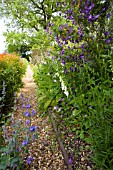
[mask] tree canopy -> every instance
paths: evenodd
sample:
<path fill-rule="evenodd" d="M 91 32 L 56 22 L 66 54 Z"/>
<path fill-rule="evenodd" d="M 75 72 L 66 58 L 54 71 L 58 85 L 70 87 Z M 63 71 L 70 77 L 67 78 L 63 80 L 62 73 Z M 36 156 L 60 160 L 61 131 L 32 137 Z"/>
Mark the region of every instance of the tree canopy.
<path fill-rule="evenodd" d="M 45 30 L 47 26 L 47 22 L 53 17 L 56 12 L 60 11 L 61 6 L 57 6 L 56 0 L 37 0 L 39 1 L 33 0 L 25 0 L 27 1 L 19 0 L 8 0 L 10 1 L 5 0 L 0 3 L 1 16 L 2 15 L 4 15 L 10 17 L 11 20 L 12 18 L 13 24 L 17 24 L 15 25 L 22 29 L 26 28 L 29 29 L 33 29 L 37 31 L 41 28 L 42 26 Z M 62 0 L 58 1 L 60 2 Z"/>
<path fill-rule="evenodd" d="M 17 51 L 21 49 L 21 46 L 28 47 L 27 49 L 31 49 L 33 45 L 34 45 L 40 42 L 40 39 L 36 40 L 37 37 L 42 39 L 43 40 L 42 36 L 44 35 L 45 37 L 45 33 L 41 35 L 39 32 L 47 29 L 49 21 L 51 24 L 54 18 L 57 22 L 58 14 L 64 16 L 66 11 L 68 11 L 69 18 L 72 17 L 71 10 L 78 15 L 79 11 L 82 11 L 83 15 L 87 15 L 88 10 L 86 8 L 85 12 L 84 9 L 83 11 L 84 5 L 88 3 L 89 8 L 93 8 L 91 6 L 94 2 L 95 3 L 95 7 L 94 5 L 91 15 L 92 16 L 98 17 L 99 14 L 99 16 L 98 20 L 100 24 L 100 28 L 103 22 L 105 22 L 105 16 L 108 15 L 109 8 L 111 1 L 108 2 L 107 0 L 103 1 L 92 0 L 86 1 L 88 0 L 79 1 L 81 0 L 64 0 L 66 1 L 61 0 L 57 1 L 58 0 L 25 0 L 27 1 L 19 0 L 2 0 L 0 3 L 0 16 L 8 18 L 10 20 L 5 20 L 8 24 L 8 30 L 6 34 L 5 32 L 6 40 L 6 41 L 8 45 L 8 49 L 10 52 L 14 50 L 15 51 L 16 50 Z M 77 12 L 75 8 L 76 7 L 80 10 L 78 11 Z M 78 23 L 79 25 L 79 21 L 77 21 Z M 86 22 L 86 26 L 87 28 L 87 24 Z M 43 43 L 42 40 L 41 43 Z"/>

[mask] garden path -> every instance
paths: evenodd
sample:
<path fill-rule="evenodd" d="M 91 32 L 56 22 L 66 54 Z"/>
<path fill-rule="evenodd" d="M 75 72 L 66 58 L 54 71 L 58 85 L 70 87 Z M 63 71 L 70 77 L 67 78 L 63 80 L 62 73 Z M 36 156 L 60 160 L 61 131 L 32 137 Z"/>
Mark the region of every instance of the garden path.
<path fill-rule="evenodd" d="M 15 119 L 21 119 L 21 114 L 25 112 L 26 108 L 24 107 L 23 100 L 26 101 L 27 104 L 30 104 L 30 110 L 36 109 L 35 110 L 37 111 L 37 115 L 35 119 L 33 121 L 32 119 L 32 124 L 38 126 L 38 139 L 35 139 L 31 145 L 30 144 L 29 153 L 35 158 L 30 166 L 30 170 L 66 170 L 66 166 L 65 168 L 63 157 L 56 141 L 51 124 L 50 125 L 49 120 L 48 118 L 44 118 L 39 116 L 37 101 L 36 90 L 36 84 L 34 83 L 33 76 L 33 72 L 30 66 L 31 65 L 28 65 L 25 76 L 24 76 L 22 82 L 23 80 L 24 85 L 20 92 L 17 102 L 17 107 Z"/>

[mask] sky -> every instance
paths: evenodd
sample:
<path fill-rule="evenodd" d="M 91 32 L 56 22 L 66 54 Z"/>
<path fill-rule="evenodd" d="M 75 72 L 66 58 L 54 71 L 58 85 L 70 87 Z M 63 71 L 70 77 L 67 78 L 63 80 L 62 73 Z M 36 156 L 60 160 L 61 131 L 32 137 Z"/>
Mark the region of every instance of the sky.
<path fill-rule="evenodd" d="M 3 33 L 3 31 L 4 33 L 6 29 L 3 19 L 0 19 L 0 53 L 2 53 L 5 49 L 5 41 L 4 43 L 5 39 L 6 38 L 2 35 Z"/>

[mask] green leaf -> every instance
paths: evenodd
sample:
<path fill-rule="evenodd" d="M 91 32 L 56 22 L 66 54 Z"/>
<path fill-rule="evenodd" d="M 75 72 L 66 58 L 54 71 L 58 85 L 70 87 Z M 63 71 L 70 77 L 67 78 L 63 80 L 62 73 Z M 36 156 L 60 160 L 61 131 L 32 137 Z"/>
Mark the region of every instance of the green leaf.
<path fill-rule="evenodd" d="M 6 152 L 9 151 L 9 148 L 5 147 L 4 147 L 0 148 L 0 149 L 2 152 Z"/>
<path fill-rule="evenodd" d="M 47 109 L 50 104 L 51 104 L 52 100 L 53 99 L 49 99 L 46 103 L 45 102 L 44 109 Z"/>
<path fill-rule="evenodd" d="M 40 102 L 48 96 L 42 95 L 44 96 L 42 96 L 38 98 L 38 102 Z"/>
<path fill-rule="evenodd" d="M 74 110 L 73 113 L 74 116 L 76 116 L 80 114 L 82 112 L 79 110 Z"/>
<path fill-rule="evenodd" d="M 34 134 L 35 138 L 38 139 L 38 134 Z"/>
<path fill-rule="evenodd" d="M 21 157 L 17 156 L 16 157 L 11 159 L 10 162 L 10 163 L 12 167 L 15 163 L 19 163 L 20 162 L 20 158 Z"/>
<path fill-rule="evenodd" d="M 0 166 L 0 170 L 5 170 L 6 169 L 6 165 L 1 165 L 3 164 L 1 163 L 5 164 L 3 163 L 5 162 L 1 162 Z"/>

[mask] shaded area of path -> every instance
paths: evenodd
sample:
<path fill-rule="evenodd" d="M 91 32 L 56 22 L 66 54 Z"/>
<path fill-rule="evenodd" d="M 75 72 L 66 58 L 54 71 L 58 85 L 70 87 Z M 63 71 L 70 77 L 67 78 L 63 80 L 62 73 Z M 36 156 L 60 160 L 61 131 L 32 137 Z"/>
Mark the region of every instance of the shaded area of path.
<path fill-rule="evenodd" d="M 23 79 L 24 86 L 21 90 L 20 92 L 24 97 L 24 101 L 25 101 L 31 105 L 31 108 L 29 109 L 33 110 L 33 109 L 37 110 L 37 118 L 34 120 L 32 120 L 32 124 L 38 126 L 38 139 L 37 139 L 30 145 L 29 152 L 34 158 L 34 160 L 30 166 L 30 170 L 65 170 L 67 169 L 64 163 L 63 157 L 56 141 L 51 124 L 48 122 L 48 118 L 43 118 L 39 117 L 37 102 L 36 91 L 36 86 L 33 80 L 33 73 L 29 65 L 28 66 L 26 72 L 26 74 Z M 23 102 L 19 97 L 17 104 L 17 108 L 15 116 L 16 119 L 20 119 L 20 115 L 26 111 L 26 109 Z"/>

